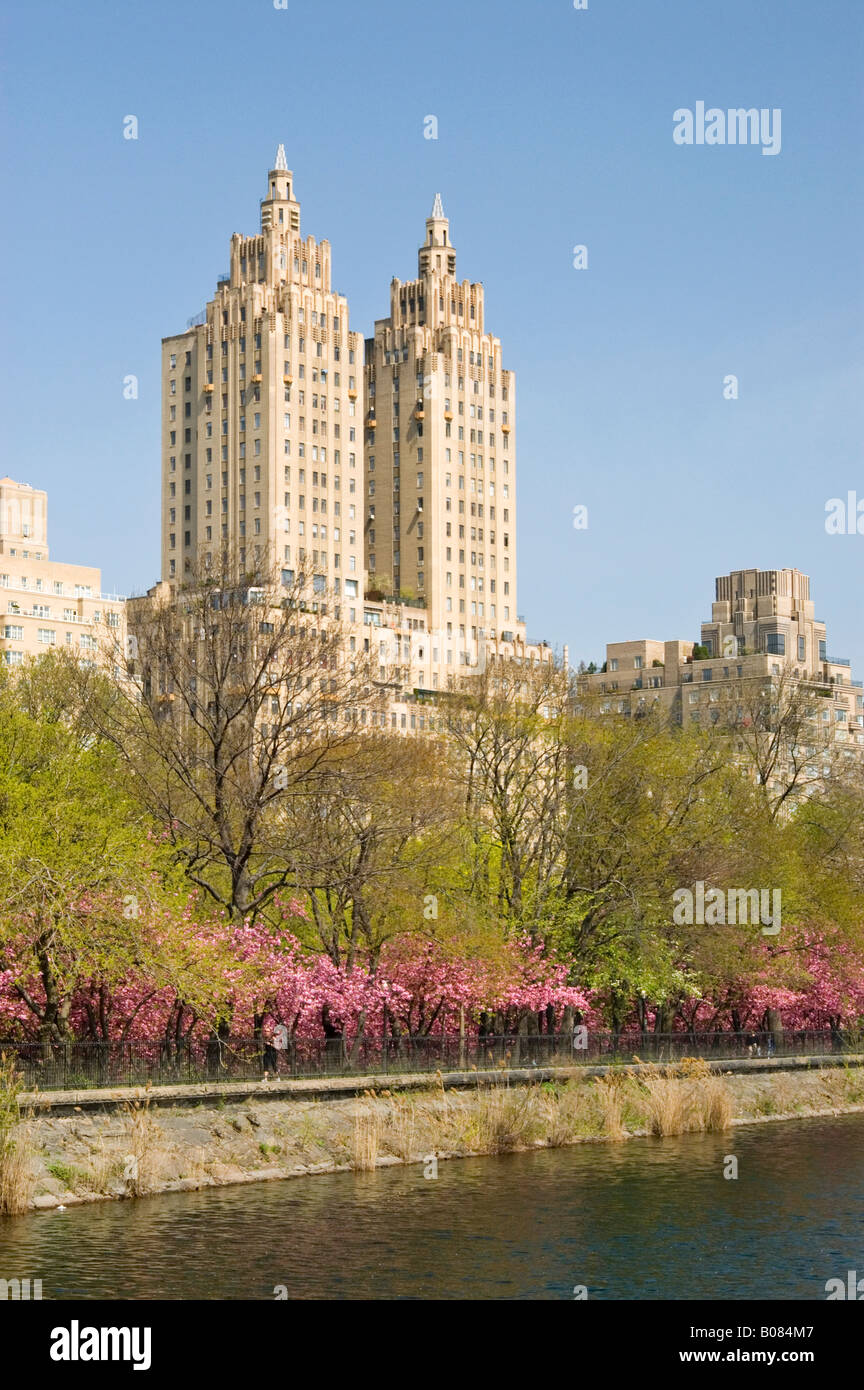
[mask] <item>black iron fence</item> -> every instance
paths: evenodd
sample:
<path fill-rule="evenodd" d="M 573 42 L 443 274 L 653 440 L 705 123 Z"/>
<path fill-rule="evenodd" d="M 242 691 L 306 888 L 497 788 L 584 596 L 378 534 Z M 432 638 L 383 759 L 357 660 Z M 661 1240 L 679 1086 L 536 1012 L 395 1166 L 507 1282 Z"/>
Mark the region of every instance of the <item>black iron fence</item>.
<path fill-rule="evenodd" d="M 271 1078 L 312 1078 L 328 1076 L 568 1066 L 601 1062 L 624 1064 L 641 1061 L 670 1063 L 688 1058 L 712 1060 L 797 1055 L 840 1055 L 864 1049 L 864 1037 L 858 1032 L 821 1031 L 674 1033 L 616 1033 L 579 1028 L 569 1034 L 463 1036 L 455 1035 L 313 1039 L 290 1039 L 283 1049 L 253 1038 L 187 1040 L 182 1046 L 140 1041 L 121 1043 L 79 1042 L 47 1046 L 32 1042 L 0 1042 L 0 1054 L 14 1061 L 26 1090 L 42 1090 L 178 1084 L 223 1080 L 260 1080 L 266 1075 Z"/>

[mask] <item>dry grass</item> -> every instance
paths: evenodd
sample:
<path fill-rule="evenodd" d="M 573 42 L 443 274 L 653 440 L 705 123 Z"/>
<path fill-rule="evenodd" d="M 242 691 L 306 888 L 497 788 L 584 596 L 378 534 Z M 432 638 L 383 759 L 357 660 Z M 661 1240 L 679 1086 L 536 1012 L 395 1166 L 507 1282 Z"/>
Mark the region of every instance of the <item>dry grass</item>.
<path fill-rule="evenodd" d="M 864 1069 L 767 1078 L 719 1076 L 700 1058 L 671 1066 L 656 1066 L 639 1075 L 634 1068 L 616 1068 L 601 1079 L 582 1076 L 513 1087 L 479 1085 L 476 1089 L 445 1090 L 440 1077 L 420 1093 L 374 1092 L 356 1100 L 275 1109 L 270 1130 L 242 1130 L 240 1124 L 213 1123 L 214 1142 L 193 1153 L 182 1133 L 173 1142 L 171 1112 L 157 1125 L 145 1102 L 127 1105 L 124 1132 L 91 1142 L 79 1134 L 61 1154 L 77 1192 L 144 1195 L 178 1179 L 202 1181 L 213 1158 L 246 1172 L 261 1167 L 261 1153 L 281 1168 L 291 1169 L 293 1161 L 331 1160 L 361 1171 L 374 1169 L 385 1155 L 411 1164 L 426 1155 L 499 1154 L 542 1146 L 559 1147 L 587 1140 L 621 1141 L 637 1131 L 665 1137 L 693 1132 L 722 1132 L 731 1125 L 734 1100 L 738 1119 L 857 1103 L 864 1095 Z M 49 1169 L 54 1147 L 46 1148 L 39 1163 L 30 1160 L 28 1134 L 9 1105 L 7 1092 L 4 1129 L 0 1124 L 0 1211 L 25 1210 L 40 1169 Z M 27 1120 L 38 1135 L 40 1121 Z"/>
<path fill-rule="evenodd" d="M 602 1121 L 602 1129 L 605 1137 L 614 1141 L 624 1140 L 626 1132 L 624 1125 L 625 1090 L 617 1076 L 606 1079 L 598 1080 L 595 1087 L 594 1093 Z"/>
<path fill-rule="evenodd" d="M 502 1154 L 539 1145 L 558 1147 L 591 1137 L 621 1142 L 635 1128 L 661 1136 L 727 1129 L 732 1117 L 732 1097 L 723 1079 L 710 1075 L 703 1064 L 688 1068 L 683 1077 L 672 1067 L 642 1078 L 624 1071 L 587 1083 L 579 1081 L 556 1086 L 478 1088 L 475 1092 L 439 1092 L 424 1099 L 389 1096 L 387 1108 L 357 1113 L 349 1146 L 353 1168 L 373 1168 L 380 1152 L 392 1153 L 408 1162 L 427 1152 Z"/>
<path fill-rule="evenodd" d="M 106 1149 L 104 1140 L 100 1140 L 99 1149 L 91 1155 L 88 1169 L 83 1173 L 81 1184 L 85 1190 L 95 1193 L 105 1193 L 111 1182 L 121 1178 L 126 1166 L 125 1160 L 115 1152 L 110 1152 Z"/>
<path fill-rule="evenodd" d="M 417 1129 L 415 1103 L 411 1098 L 393 1096 L 392 1109 L 388 1117 L 386 1141 L 389 1149 L 406 1163 L 411 1162 L 417 1155 L 416 1135 Z"/>
<path fill-rule="evenodd" d="M 363 1110 L 355 1115 L 353 1131 L 351 1140 L 350 1157 L 351 1166 L 356 1170 L 363 1171 L 374 1169 L 377 1162 L 381 1145 L 382 1131 L 381 1117 L 374 1111 Z"/>
<path fill-rule="evenodd" d="M 7 1215 L 21 1214 L 29 1208 L 35 1181 L 32 1147 L 29 1128 L 22 1123 L 14 1128 L 7 1128 L 0 1136 L 0 1214 Z"/>
<path fill-rule="evenodd" d="M 643 1110 L 647 1127 L 653 1135 L 664 1137 L 696 1131 L 723 1131 L 729 1127 L 733 1113 L 732 1096 L 724 1080 L 712 1074 L 709 1065 L 700 1059 L 689 1059 L 683 1063 L 634 1079 L 636 1089 L 635 1104 Z"/>
<path fill-rule="evenodd" d="M 681 1134 L 688 1128 L 688 1088 L 682 1080 L 673 1076 L 657 1074 L 640 1078 L 648 1124 L 651 1133 L 663 1137 Z"/>
<path fill-rule="evenodd" d="M 29 1126 L 21 1123 L 18 1099 L 22 1087 L 20 1077 L 15 1068 L 14 1060 L 0 1054 L 0 1214 L 19 1214 L 28 1209 L 35 1180 L 32 1161 L 33 1153 Z"/>
<path fill-rule="evenodd" d="M 534 1138 L 537 1128 L 537 1095 L 530 1090 L 512 1091 L 508 1088 L 496 1088 L 477 1092 L 471 1112 L 472 1143 L 477 1152 L 497 1154 L 512 1151 L 522 1146 Z"/>
<path fill-rule="evenodd" d="M 161 1129 L 149 1112 L 149 1101 L 142 1103 L 127 1103 L 124 1108 L 128 1118 L 128 1150 L 124 1158 L 123 1176 L 130 1195 L 141 1196 L 154 1190 L 160 1175 L 159 1148 L 163 1138 Z"/>
<path fill-rule="evenodd" d="M 697 1124 L 692 1126 L 708 1132 L 722 1132 L 730 1127 L 733 1114 L 733 1101 L 728 1087 L 719 1077 L 711 1077 L 702 1083 L 692 1100 L 693 1111 Z"/>

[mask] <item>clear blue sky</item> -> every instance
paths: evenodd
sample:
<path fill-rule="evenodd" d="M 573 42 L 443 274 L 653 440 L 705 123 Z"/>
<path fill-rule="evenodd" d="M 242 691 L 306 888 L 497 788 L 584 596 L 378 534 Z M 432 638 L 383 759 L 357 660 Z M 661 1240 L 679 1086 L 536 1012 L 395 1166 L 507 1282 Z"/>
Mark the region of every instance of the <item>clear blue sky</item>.
<path fill-rule="evenodd" d="M 139 592 L 158 577 L 159 341 L 203 307 L 227 261 L 231 232 L 252 232 L 277 142 L 284 141 L 307 231 L 332 241 L 335 286 L 349 297 L 353 327 L 366 333 L 387 310 L 390 277 L 409 278 L 435 190 L 441 190 L 463 276 L 485 282 L 488 320 L 518 377 L 519 603 L 531 636 L 570 646 L 571 660 L 600 658 L 607 639 L 694 637 L 710 610 L 714 576 L 737 566 L 796 566 L 810 573 L 832 655 L 850 656 L 864 678 L 861 583 L 864 537 L 825 534 L 825 500 L 864 487 L 862 460 L 862 174 L 864 7 L 860 0 L 593 0 L 580 12 L 567 0 L 439 0 L 434 4 L 321 0 L 275 9 L 271 0 L 149 0 L 142 4 L 44 2 L 7 12 L 3 36 L 3 472 L 49 490 L 50 541 L 55 558 L 101 564 L 105 588 Z M 674 110 L 706 105 L 782 109 L 782 152 L 770 158 L 757 147 L 678 147 L 672 140 Z M 573 506 L 589 505 L 589 530 L 572 529 Z M 123 400 L 125 374 L 140 377 L 140 399 Z M 572 268 L 573 245 L 589 246 L 588 270 Z M 740 399 L 723 400 L 723 377 L 738 375 Z M 121 137 L 126 114 L 141 122 L 138 142 Z M 423 139 L 423 116 L 439 118 L 439 140 Z"/>

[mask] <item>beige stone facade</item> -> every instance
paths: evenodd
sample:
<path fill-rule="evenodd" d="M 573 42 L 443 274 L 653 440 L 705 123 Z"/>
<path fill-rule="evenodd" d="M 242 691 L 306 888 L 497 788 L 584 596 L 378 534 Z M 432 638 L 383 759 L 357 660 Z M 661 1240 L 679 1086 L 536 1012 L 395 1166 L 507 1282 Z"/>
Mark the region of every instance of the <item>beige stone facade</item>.
<path fill-rule="evenodd" d="M 825 622 L 815 617 L 808 576 L 795 569 L 734 571 L 717 579 L 711 619 L 701 625 L 701 646 L 709 654 L 694 657 L 694 642 L 644 640 L 607 644 L 605 670 L 581 677 L 582 691 L 596 697 L 599 712 L 634 716 L 658 706 L 684 727 L 706 726 L 728 718 L 729 691 L 780 679 L 808 684 L 824 696 L 815 709 L 819 724 L 832 729 L 834 741 L 853 752 L 864 745 L 864 690 L 860 681 L 852 681 L 849 660 L 828 654 Z"/>
<path fill-rule="evenodd" d="M 162 582 L 173 592 L 223 545 L 245 560 L 281 565 L 287 585 L 304 575 L 313 605 L 348 625 L 355 646 L 373 654 L 396 705 L 425 699 L 493 660 L 552 661 L 551 647 L 527 642 L 524 623 L 517 618 L 514 395 L 513 374 L 502 367 L 500 341 L 485 331 L 483 286 L 455 280 L 455 254 L 439 197 L 427 223 L 416 282 L 391 282 L 390 317 L 378 323 L 368 344 L 349 328 L 348 302 L 331 288 L 330 243 L 303 237 L 292 174 L 280 145 L 262 205 L 260 234 L 232 237 L 230 267 L 204 311 L 183 333 L 163 339 L 162 493 Z"/>
<path fill-rule="evenodd" d="M 390 282 L 390 317 L 376 322 L 374 337 L 367 342 L 366 490 L 365 547 L 370 587 L 424 601 L 429 628 L 441 634 L 439 662 L 452 672 L 475 661 L 480 643 L 525 643 L 525 629 L 517 617 L 515 395 L 514 374 L 503 367 L 501 341 L 486 329 L 483 285 L 457 279 L 455 250 L 440 196 L 436 197 L 419 253 L 417 279 Z"/>
<path fill-rule="evenodd" d="M 73 650 L 84 664 L 94 665 L 103 660 L 115 662 L 125 650 L 125 601 L 122 595 L 101 593 L 101 571 L 96 567 L 60 562 L 50 559 L 47 535 L 47 493 L 7 477 L 0 480 L 0 593 L 3 605 L 0 647 L 4 664 L 14 667 L 23 663 L 25 658 L 63 647 Z"/>
<path fill-rule="evenodd" d="M 345 604 L 345 620 L 359 622 L 363 595 L 362 503 L 363 499 L 362 404 L 363 338 L 349 328 L 348 301 L 332 288 L 330 243 L 302 236 L 293 179 L 280 145 L 261 206 L 260 231 L 250 238 L 235 233 L 230 243 L 230 267 L 203 313 L 182 333 L 163 340 L 162 489 L 162 579 L 176 588 L 211 553 L 226 543 L 237 549 L 241 559 L 270 559 L 289 571 L 308 574 L 313 592 L 332 594 Z"/>

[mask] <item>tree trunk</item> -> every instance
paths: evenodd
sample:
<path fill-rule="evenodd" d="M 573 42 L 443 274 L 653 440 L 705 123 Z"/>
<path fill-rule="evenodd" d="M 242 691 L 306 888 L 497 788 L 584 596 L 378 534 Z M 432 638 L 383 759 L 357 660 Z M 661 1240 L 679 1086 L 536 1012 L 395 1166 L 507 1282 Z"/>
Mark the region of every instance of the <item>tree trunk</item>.
<path fill-rule="evenodd" d="M 771 1035 L 774 1048 L 777 1052 L 782 1049 L 784 1032 L 781 1015 L 779 1011 L 775 1009 L 768 1009 L 766 1012 L 766 1029 Z"/>

